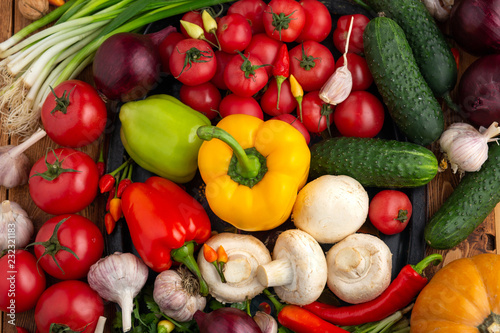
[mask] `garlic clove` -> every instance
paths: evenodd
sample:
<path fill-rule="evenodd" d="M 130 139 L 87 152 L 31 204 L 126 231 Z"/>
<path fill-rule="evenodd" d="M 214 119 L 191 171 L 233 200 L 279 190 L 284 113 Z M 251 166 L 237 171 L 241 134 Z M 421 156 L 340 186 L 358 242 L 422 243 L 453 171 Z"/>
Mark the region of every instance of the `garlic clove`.
<path fill-rule="evenodd" d="M 319 93 L 319 97 L 326 103 L 333 105 L 339 104 L 345 100 L 349 95 L 352 89 L 352 75 L 346 64 L 336 69 L 332 75 L 322 87 Z"/>

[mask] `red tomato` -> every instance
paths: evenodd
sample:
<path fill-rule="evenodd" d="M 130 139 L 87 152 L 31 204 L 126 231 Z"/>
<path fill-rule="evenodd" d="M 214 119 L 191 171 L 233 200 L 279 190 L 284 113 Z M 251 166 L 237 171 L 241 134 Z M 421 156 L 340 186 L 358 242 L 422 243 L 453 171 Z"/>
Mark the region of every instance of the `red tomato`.
<path fill-rule="evenodd" d="M 396 190 L 384 190 L 377 193 L 371 200 L 369 206 L 369 218 L 373 225 L 381 232 L 388 235 L 399 233 L 405 229 L 412 215 L 412 205 L 410 200 L 404 192 Z"/>
<path fill-rule="evenodd" d="M 295 128 L 303 135 L 305 139 L 307 144 L 309 144 L 310 140 L 310 135 L 308 131 L 304 125 L 300 121 L 297 117 L 291 114 L 282 114 L 272 118 L 272 119 L 276 119 L 284 121 L 290 124 Z"/>
<path fill-rule="evenodd" d="M 213 119 L 217 116 L 220 102 L 221 100 L 221 96 L 220 92 L 214 84 L 210 82 L 207 82 L 200 85 L 195 86 L 191 86 L 183 85 L 180 89 L 180 100 L 185 104 L 198 111 L 202 113 L 210 119 Z"/>
<path fill-rule="evenodd" d="M 264 32 L 264 34 L 257 34 L 253 36 L 248 46 L 245 50 L 245 54 L 250 54 L 257 58 L 263 64 L 273 64 L 275 60 L 279 50 L 282 44 L 283 43 L 267 36 Z M 270 77 L 272 70 L 272 66 L 266 66 L 265 69 Z"/>
<path fill-rule="evenodd" d="M 4 312 L 9 319 L 15 319 L 15 314 L 26 311 L 34 307 L 46 286 L 46 279 L 43 270 L 38 268 L 35 256 L 27 251 L 19 249 L 9 249 L 6 254 L 0 258 L 0 310 Z"/>
<path fill-rule="evenodd" d="M 288 114 L 294 111 L 297 105 L 296 99 L 294 97 L 291 92 L 290 84 L 289 80 L 284 80 L 281 86 L 279 105 L 279 109 L 277 101 L 278 95 L 278 90 L 276 80 L 273 76 L 266 90 L 260 99 L 260 103 L 263 111 L 267 114 L 271 116 L 276 116 L 282 114 Z"/>
<path fill-rule="evenodd" d="M 271 0 L 264 12 L 263 21 L 265 30 L 267 35 L 277 40 L 285 42 L 292 42 L 299 36 L 305 24 L 305 12 L 301 5 L 296 0 Z"/>
<path fill-rule="evenodd" d="M 364 30 L 370 19 L 364 15 L 360 14 L 355 14 L 353 15 L 345 15 L 341 16 L 337 22 L 337 26 L 333 33 L 333 41 L 335 46 L 341 53 L 345 52 L 347 37 L 351 21 L 351 17 L 354 17 L 352 29 L 349 43 L 348 52 L 355 53 L 360 55 L 364 53 L 363 38 Z"/>
<path fill-rule="evenodd" d="M 293 74 L 299 83 L 305 91 L 310 91 L 319 90 L 335 71 L 335 61 L 333 56 L 329 49 L 320 43 L 313 41 L 307 41 L 292 48 L 289 53 L 290 59 L 290 73 Z"/>
<path fill-rule="evenodd" d="M 218 23 L 217 33 L 217 37 L 222 51 L 232 54 L 235 54 L 239 51 L 243 51 L 249 44 L 252 37 L 251 27 L 246 18 L 240 14 L 236 13 L 227 15 L 221 18 Z"/>
<path fill-rule="evenodd" d="M 184 84 L 189 85 L 198 85 L 202 83 L 210 81 L 214 76 L 217 66 L 216 58 L 212 49 L 208 43 L 202 40 L 194 39 L 185 39 L 178 42 L 175 47 L 173 52 L 170 57 L 169 62 L 170 71 L 174 77 Z"/>
<path fill-rule="evenodd" d="M 39 159 L 33 166 L 30 172 L 29 190 L 31 197 L 36 205 L 41 209 L 47 213 L 55 215 L 70 213 L 75 213 L 80 211 L 92 203 L 97 193 L 99 176 L 96 164 L 90 156 L 83 152 L 68 148 L 60 148 L 48 152 L 46 156 Z M 51 165 L 49 170 L 46 163 Z"/>
<path fill-rule="evenodd" d="M 45 290 L 39 299 L 35 309 L 34 317 L 38 331 L 41 333 L 51 333 L 50 328 L 51 324 L 58 324 L 69 329 L 74 332 L 91 333 L 95 330 L 99 317 L 104 315 L 104 308 L 103 301 L 96 291 L 91 289 L 87 283 L 77 280 L 69 280 L 56 283 Z M 62 331 L 60 327 L 57 331 Z"/>
<path fill-rule="evenodd" d="M 267 5 L 264 1 L 260 0 L 240 0 L 233 3 L 228 9 L 228 14 L 232 14 L 237 13 L 243 15 L 247 19 L 251 26 L 252 34 L 256 34 L 265 32 L 263 21 L 263 17 L 264 11 Z"/>
<path fill-rule="evenodd" d="M 38 259 L 41 266 L 48 274 L 59 279 L 64 280 L 80 279 L 86 276 L 91 266 L 102 257 L 104 249 L 104 239 L 100 230 L 92 221 L 82 216 L 74 214 L 66 214 L 53 217 L 45 222 L 37 233 L 35 242 L 48 242 L 42 245 L 35 245 L 35 254 Z M 55 227 L 62 221 L 60 225 L 55 236 L 54 235 Z M 73 251 L 76 257 L 71 253 L 67 249 Z"/>
<path fill-rule="evenodd" d="M 319 91 L 313 91 L 304 95 L 302 102 L 302 122 L 307 129 L 311 133 L 319 133 L 327 129 L 333 123 L 333 119 L 332 115 L 333 111 L 333 106 L 329 104 L 323 102 L 319 96 Z"/>
<path fill-rule="evenodd" d="M 299 1 L 305 12 L 305 24 L 303 29 L 295 41 L 302 42 L 309 40 L 320 42 L 326 39 L 330 32 L 332 27 L 332 20 L 331 15 L 327 7 L 321 2 L 317 0 L 304 0 Z"/>
<path fill-rule="evenodd" d="M 219 112 L 222 117 L 225 117 L 232 114 L 247 114 L 258 118 L 263 120 L 263 112 L 258 102 L 252 97 L 247 97 L 241 96 L 234 94 L 227 94 L 221 101 L 219 108 Z"/>
<path fill-rule="evenodd" d="M 269 77 L 261 62 L 252 55 L 248 53 L 244 55 L 234 56 L 226 66 L 224 74 L 224 80 L 229 90 L 234 93 L 241 96 L 252 96 L 261 90 L 267 83 Z"/>
<path fill-rule="evenodd" d="M 71 147 L 81 147 L 91 143 L 100 137 L 105 128 L 107 120 L 107 110 L 105 104 L 94 87 L 87 83 L 79 80 L 69 80 L 63 82 L 54 88 L 54 92 L 50 93 L 45 100 L 41 112 L 41 119 L 48 136 L 56 143 L 62 146 Z M 66 107 L 57 107 L 61 103 L 66 104 Z"/>
<path fill-rule="evenodd" d="M 164 39 L 162 41 L 159 46 L 159 51 L 161 62 L 161 71 L 167 74 L 170 74 L 169 64 L 169 60 L 172 53 L 177 43 L 186 38 L 183 34 L 179 32 L 172 32 Z"/>
<path fill-rule="evenodd" d="M 182 16 L 181 20 L 196 24 L 197 25 L 204 29 L 204 27 L 201 12 L 199 11 L 188 11 Z M 204 34 L 205 38 L 215 45 L 217 45 L 217 41 L 216 37 L 213 33 L 204 31 Z M 180 28 L 181 32 L 187 39 L 192 38 L 187 32 L 183 26 L 181 24 Z"/>
<path fill-rule="evenodd" d="M 348 64 L 347 67 L 351 73 L 352 77 L 352 91 L 365 90 L 369 88 L 373 82 L 373 77 L 371 73 L 367 64 L 366 59 L 354 53 L 347 53 L 346 55 Z M 344 57 L 342 56 L 337 60 L 336 65 L 336 69 L 344 65 Z"/>
<path fill-rule="evenodd" d="M 338 130 L 343 136 L 356 137 L 374 137 L 379 133 L 383 126 L 385 115 L 384 106 L 377 97 L 366 91 L 353 91 L 344 101 L 337 106 L 333 115 L 333 119 Z"/>
<path fill-rule="evenodd" d="M 217 50 L 213 53 L 215 54 L 217 66 L 216 71 L 213 77 L 210 81 L 211 82 L 219 89 L 223 90 L 227 90 L 228 89 L 224 81 L 224 71 L 227 63 L 235 56 L 234 54 L 230 54 L 219 50 Z"/>

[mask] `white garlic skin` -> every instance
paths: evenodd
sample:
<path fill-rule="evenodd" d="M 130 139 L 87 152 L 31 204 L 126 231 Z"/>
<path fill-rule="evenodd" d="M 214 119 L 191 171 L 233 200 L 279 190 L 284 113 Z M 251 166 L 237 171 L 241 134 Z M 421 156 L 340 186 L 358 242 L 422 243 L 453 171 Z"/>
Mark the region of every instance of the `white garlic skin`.
<path fill-rule="evenodd" d="M 8 145 L 6 146 L 0 146 L 0 156 L 3 155 L 0 159 L 0 185 L 5 187 L 9 189 L 17 186 L 21 186 L 27 184 L 31 167 L 30 162 L 27 156 L 23 154 L 13 157 L 9 156 L 9 151 L 17 146 Z"/>
<path fill-rule="evenodd" d="M 277 333 L 278 331 L 278 325 L 276 319 L 270 315 L 266 313 L 261 311 L 257 311 L 253 318 L 263 333 Z"/>
<path fill-rule="evenodd" d="M 348 69 L 347 64 L 336 69 L 335 71 L 323 86 L 320 90 L 319 95 L 322 101 L 326 103 L 331 105 L 335 105 L 339 104 L 345 100 L 349 95 L 352 89 L 352 74 Z"/>
<path fill-rule="evenodd" d="M 197 281 L 190 273 L 186 272 L 181 274 L 175 270 L 167 270 L 160 273 L 155 279 L 153 295 L 154 299 L 164 314 L 173 319 L 180 322 L 186 322 L 192 320 L 195 312 L 198 310 L 203 311 L 206 305 L 206 298 L 200 295 L 196 290 L 199 290 Z M 194 284 L 192 288 L 186 286 L 189 280 Z"/>
<path fill-rule="evenodd" d="M 2 201 L 2 208 L 0 218 L 0 252 L 15 244 L 15 248 L 22 248 L 28 245 L 34 233 L 34 227 L 32 222 L 28 216 L 27 212 L 18 204 L 8 200 Z"/>
<path fill-rule="evenodd" d="M 461 172 L 474 172 L 479 170 L 488 157 L 488 142 L 494 141 L 493 137 L 499 134 L 500 130 L 496 121 L 486 130 L 482 133 L 477 130 L 472 125 L 465 123 L 455 123 L 450 125 L 442 134 L 439 140 L 440 148 L 445 154 L 448 161 L 450 162 L 452 170 L 455 174 L 458 170 Z"/>

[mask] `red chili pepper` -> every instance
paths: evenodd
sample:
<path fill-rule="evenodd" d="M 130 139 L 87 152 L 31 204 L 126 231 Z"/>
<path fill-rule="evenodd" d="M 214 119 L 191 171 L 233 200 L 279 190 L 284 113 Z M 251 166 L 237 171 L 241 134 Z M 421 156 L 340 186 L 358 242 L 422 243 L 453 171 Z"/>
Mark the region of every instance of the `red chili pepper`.
<path fill-rule="evenodd" d="M 99 186 L 101 193 L 104 193 L 110 191 L 114 185 L 116 181 L 114 176 L 129 164 L 131 160 L 130 159 L 126 161 L 123 164 L 113 171 L 104 175 L 100 177 L 99 182 Z"/>
<path fill-rule="evenodd" d="M 116 225 L 116 221 L 110 213 L 109 212 L 105 214 L 104 223 L 105 221 L 105 227 L 108 235 L 112 233 Z"/>
<path fill-rule="evenodd" d="M 130 231 L 132 241 L 140 256 L 147 265 L 155 271 L 159 272 L 169 269 L 174 261 L 185 264 L 198 278 L 200 285 L 200 293 L 205 296 L 208 294 L 208 286 L 202 277 L 193 254 L 195 243 L 202 244 L 211 236 L 211 224 L 208 216 L 202 205 L 174 182 L 157 176 L 153 176 L 147 179 L 144 183 L 136 182 L 128 186 L 122 195 L 122 207 L 124 216 Z"/>
<path fill-rule="evenodd" d="M 287 45 L 283 43 L 280 48 L 273 64 L 272 74 L 275 77 L 278 89 L 277 102 L 277 109 L 279 109 L 279 103 L 281 87 L 282 84 L 289 76 L 290 61 L 289 56 Z"/>
<path fill-rule="evenodd" d="M 336 325 L 347 326 L 352 326 L 381 320 L 410 304 L 427 283 L 429 280 L 421 275 L 424 269 L 431 263 L 439 263 L 442 259 L 441 254 L 432 254 L 424 259 L 416 265 L 408 265 L 404 266 L 398 275 L 385 291 L 379 296 L 373 300 L 363 303 L 341 307 L 315 302 L 304 306 L 305 309 L 315 314 L 321 318 Z"/>
<path fill-rule="evenodd" d="M 301 307 L 294 305 L 285 305 L 278 314 L 278 320 L 281 325 L 292 330 L 297 333 L 346 333 L 347 331 L 326 321 L 309 311 Z"/>
<path fill-rule="evenodd" d="M 103 154 L 104 146 L 104 142 L 103 140 L 100 146 L 100 151 L 98 160 L 96 164 L 97 165 L 99 177 L 101 177 L 104 175 L 105 171 L 104 152 Z"/>
<path fill-rule="evenodd" d="M 458 70 L 459 68 L 460 58 L 460 54 L 458 49 L 453 47 L 452 46 L 451 51 L 452 53 L 456 63 L 457 67 Z"/>

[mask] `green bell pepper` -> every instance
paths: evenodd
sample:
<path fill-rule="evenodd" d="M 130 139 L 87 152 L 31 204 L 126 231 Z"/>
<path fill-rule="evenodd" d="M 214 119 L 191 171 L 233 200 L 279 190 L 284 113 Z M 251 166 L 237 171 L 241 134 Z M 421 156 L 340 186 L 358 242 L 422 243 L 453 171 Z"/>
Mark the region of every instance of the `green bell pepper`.
<path fill-rule="evenodd" d="M 192 180 L 197 170 L 198 151 L 203 141 L 197 135 L 197 128 L 203 125 L 210 125 L 210 120 L 201 113 L 189 107 L 170 95 L 158 94 L 149 97 L 143 100 L 128 102 L 122 105 L 119 115 L 121 123 L 120 138 L 128 154 L 138 165 L 147 170 L 177 183 L 185 183 Z"/>

